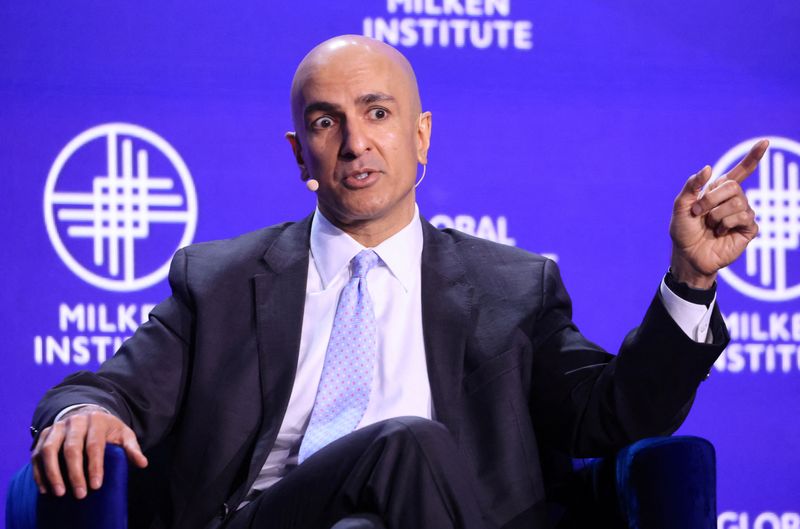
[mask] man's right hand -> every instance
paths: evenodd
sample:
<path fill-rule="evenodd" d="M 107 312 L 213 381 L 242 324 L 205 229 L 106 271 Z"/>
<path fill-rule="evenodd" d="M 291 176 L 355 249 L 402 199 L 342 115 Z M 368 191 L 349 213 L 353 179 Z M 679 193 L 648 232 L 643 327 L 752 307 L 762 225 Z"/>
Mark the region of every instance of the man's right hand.
<path fill-rule="evenodd" d="M 51 426 L 42 430 L 32 454 L 32 461 L 34 477 L 40 492 L 45 495 L 49 489 L 57 496 L 64 496 L 66 489 L 59 462 L 59 454 L 63 451 L 69 482 L 76 498 L 81 499 L 87 495 L 87 479 L 85 468 L 88 472 L 88 484 L 94 490 L 100 489 L 103 481 L 105 444 L 109 443 L 122 446 L 131 462 L 141 468 L 146 467 L 148 463 L 131 428 L 114 415 L 99 410 L 95 405 L 76 409 L 67 413 Z"/>

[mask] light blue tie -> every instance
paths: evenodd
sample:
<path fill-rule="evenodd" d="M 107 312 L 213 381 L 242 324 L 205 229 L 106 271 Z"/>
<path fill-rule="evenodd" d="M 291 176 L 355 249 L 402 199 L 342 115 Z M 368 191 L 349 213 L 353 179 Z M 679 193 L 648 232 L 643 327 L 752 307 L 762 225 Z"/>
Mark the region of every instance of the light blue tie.
<path fill-rule="evenodd" d="M 351 260 L 352 275 L 340 296 L 327 349 L 322 373 L 308 427 L 300 447 L 298 463 L 302 462 L 318 450 L 354 430 L 362 418 L 369 401 L 373 371 L 377 348 L 377 332 L 373 307 L 367 288 L 366 275 L 378 262 L 378 255 L 372 250 L 363 250 Z"/>

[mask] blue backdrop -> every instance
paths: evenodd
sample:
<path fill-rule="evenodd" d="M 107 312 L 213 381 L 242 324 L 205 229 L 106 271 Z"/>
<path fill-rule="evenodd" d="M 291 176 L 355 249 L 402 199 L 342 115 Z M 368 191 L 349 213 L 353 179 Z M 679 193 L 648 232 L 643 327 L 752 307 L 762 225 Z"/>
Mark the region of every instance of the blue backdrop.
<path fill-rule="evenodd" d="M 700 390 L 693 411 L 680 431 L 710 438 L 718 453 L 720 528 L 800 528 L 800 427 L 796 417 L 800 394 L 800 197 L 798 182 L 800 137 L 800 3 L 791 1 L 625 2 L 611 0 L 564 3 L 551 0 L 321 0 L 297 2 L 199 3 L 3 2 L 0 6 L 0 231 L 5 250 L 0 262 L 3 330 L 0 395 L 0 495 L 10 476 L 28 458 L 28 421 L 43 391 L 76 369 L 94 369 L 168 291 L 162 268 L 179 245 L 237 234 L 308 214 L 315 200 L 301 183 L 283 133 L 291 128 L 287 92 L 296 64 L 313 45 L 338 33 L 363 33 L 397 45 L 416 67 L 425 109 L 433 112 L 433 135 L 427 176 L 417 200 L 429 220 L 556 257 L 575 305 L 575 320 L 585 334 L 611 351 L 640 319 L 669 262 L 670 243 L 667 230 L 672 201 L 688 175 L 710 163 L 718 174 L 744 153 L 738 145 L 753 138 L 773 137 L 773 148 L 745 186 L 757 209 L 762 230 L 749 256 L 732 266 L 719 281 L 719 302 L 734 340 Z"/>

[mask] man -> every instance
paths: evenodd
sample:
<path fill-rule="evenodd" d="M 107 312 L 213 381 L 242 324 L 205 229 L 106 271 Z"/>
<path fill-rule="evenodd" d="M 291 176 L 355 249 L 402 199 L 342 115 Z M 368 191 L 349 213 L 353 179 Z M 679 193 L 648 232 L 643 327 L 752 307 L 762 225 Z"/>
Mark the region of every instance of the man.
<path fill-rule="evenodd" d="M 688 412 L 695 390 L 728 340 L 714 297 L 716 271 L 738 257 L 758 230 L 739 182 L 753 170 L 768 145 L 761 141 L 731 173 L 709 185 L 710 167 L 689 178 L 675 202 L 670 228 L 673 245 L 671 269 L 640 325 L 614 358 L 583 338 L 572 323 L 570 303 L 554 263 L 538 256 L 450 231 L 440 232 L 419 217 L 415 204 L 416 167 L 427 162 L 432 114 L 422 111 L 415 76 L 405 57 L 389 46 L 363 37 L 343 35 L 318 45 L 300 63 L 291 86 L 292 114 L 296 132 L 287 134 L 303 178 L 318 195 L 317 212 L 303 221 L 270 227 L 235 239 L 192 246 L 177 252 L 170 274 L 173 295 L 153 310 L 149 321 L 96 373 L 77 373 L 46 395 L 35 414 L 35 475 L 42 492 L 65 495 L 67 482 L 78 499 L 102 485 L 102 454 L 106 443 L 121 444 L 137 467 L 148 465 L 144 452 L 168 441 L 176 448 L 169 464 L 169 492 L 153 527 L 328 527 L 352 513 L 370 513 L 389 527 L 545 527 L 544 494 L 537 445 L 546 445 L 574 455 L 601 455 L 642 437 L 674 431 Z M 63 450 L 67 476 L 62 475 L 57 458 Z"/>

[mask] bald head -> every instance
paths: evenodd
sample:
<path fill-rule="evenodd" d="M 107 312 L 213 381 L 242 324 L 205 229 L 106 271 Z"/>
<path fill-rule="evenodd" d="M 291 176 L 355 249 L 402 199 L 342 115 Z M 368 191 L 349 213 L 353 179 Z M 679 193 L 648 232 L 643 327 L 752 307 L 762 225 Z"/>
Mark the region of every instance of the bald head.
<path fill-rule="evenodd" d="M 422 112 L 416 79 L 410 64 L 398 51 L 381 42 L 361 36 L 347 35 L 325 41 L 310 51 L 297 68 L 291 90 L 292 115 L 296 131 L 287 134 L 303 180 L 315 180 L 318 210 L 329 220 L 367 247 L 375 246 L 407 225 L 413 217 L 415 209 L 415 181 L 419 164 L 426 164 L 431 132 L 431 113 Z"/>
<path fill-rule="evenodd" d="M 291 104 L 294 124 L 297 130 L 301 129 L 303 114 L 303 104 L 308 101 L 304 94 L 308 86 L 326 82 L 331 76 L 341 76 L 345 72 L 367 75 L 385 75 L 390 77 L 395 90 L 393 96 L 402 102 L 404 106 L 408 105 L 409 114 L 418 115 L 422 110 L 416 76 L 410 63 L 399 51 L 385 43 L 374 39 L 358 35 L 344 35 L 332 38 L 319 44 L 308 53 L 298 66 L 292 82 L 291 93 Z"/>

